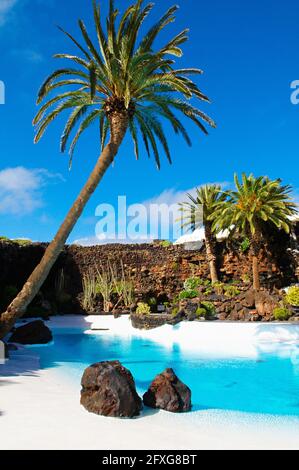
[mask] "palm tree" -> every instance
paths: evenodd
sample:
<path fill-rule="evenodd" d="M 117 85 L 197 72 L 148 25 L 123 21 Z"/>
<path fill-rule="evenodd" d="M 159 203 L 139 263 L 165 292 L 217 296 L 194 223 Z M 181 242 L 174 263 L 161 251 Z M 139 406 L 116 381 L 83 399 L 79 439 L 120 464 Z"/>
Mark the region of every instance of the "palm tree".
<path fill-rule="evenodd" d="M 216 209 L 218 204 L 223 202 L 226 198 L 226 196 L 222 191 L 219 185 L 214 184 L 212 185 L 206 185 L 201 187 L 196 190 L 196 195 L 194 196 L 188 194 L 189 201 L 185 202 L 181 204 L 181 209 L 183 220 L 183 227 L 189 227 L 193 230 L 202 226 L 204 227 L 206 251 L 207 259 L 209 266 L 211 279 L 213 283 L 218 282 L 218 276 L 216 263 L 217 261 L 215 248 L 216 242 L 216 237 L 212 229 L 212 223 L 210 218 Z"/>
<path fill-rule="evenodd" d="M 290 186 L 283 186 L 280 179 L 271 180 L 267 177 L 263 176 L 256 178 L 252 175 L 243 174 L 241 183 L 236 174 L 234 178 L 236 190 L 228 193 L 228 199 L 219 204 L 212 217 L 214 230 L 228 229 L 232 227 L 234 232 L 238 232 L 243 235 L 249 237 L 251 242 L 250 249 L 252 260 L 253 288 L 258 291 L 260 288 L 258 257 L 263 241 L 263 228 L 266 225 L 274 227 L 289 233 L 292 224 L 290 217 L 296 213 L 296 206 L 293 202 L 290 196 L 292 189 Z"/>
<path fill-rule="evenodd" d="M 79 55 L 59 54 L 54 57 L 70 61 L 72 65 L 54 71 L 46 80 L 41 87 L 38 94 L 38 104 L 45 100 L 34 120 L 36 128 L 35 142 L 39 141 L 51 122 L 65 111 L 70 113 L 61 137 L 61 150 L 65 151 L 69 143 L 70 165 L 76 144 L 84 131 L 96 122 L 100 130 L 101 154 L 89 178 L 46 251 L 40 263 L 35 269 L 16 298 L 1 317 L 0 339 L 10 330 L 16 320 L 23 315 L 27 307 L 40 289 L 86 204 L 116 156 L 128 129 L 133 139 L 136 157 L 139 158 L 139 142 L 140 136 L 149 155 L 153 153 L 158 168 L 160 168 L 160 146 L 164 151 L 167 158 L 171 163 L 170 149 L 160 118 L 167 120 L 177 134 L 181 134 L 190 146 L 191 140 L 178 114 L 190 119 L 202 131 L 207 134 L 205 123 L 215 128 L 215 122 L 191 103 L 191 97 L 208 102 L 208 98 L 189 77 L 203 72 L 195 68 L 187 68 L 176 69 L 173 57 L 182 57 L 181 45 L 188 39 L 188 30 L 184 30 L 160 48 L 154 48 L 155 40 L 168 24 L 172 23 L 175 19 L 176 6 L 169 9 L 144 37 L 139 39 L 141 26 L 153 7 L 152 2 L 144 7 L 143 0 L 138 0 L 120 16 L 111 0 L 106 30 L 101 26 L 100 7 L 93 1 L 93 12 L 97 41 L 93 42 L 83 22 L 79 20 L 79 27 L 82 35 L 83 45 L 67 32 L 62 30 L 77 48 Z"/>

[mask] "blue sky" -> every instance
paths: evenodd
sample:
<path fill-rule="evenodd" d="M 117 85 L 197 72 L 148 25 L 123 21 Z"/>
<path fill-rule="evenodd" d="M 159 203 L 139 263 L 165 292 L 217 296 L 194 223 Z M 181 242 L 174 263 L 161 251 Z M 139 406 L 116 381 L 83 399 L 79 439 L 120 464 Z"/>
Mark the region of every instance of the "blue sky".
<path fill-rule="evenodd" d="M 126 195 L 129 203 L 138 203 L 150 200 L 176 200 L 184 191 L 208 182 L 230 182 L 234 172 L 248 172 L 282 178 L 285 183 L 293 184 L 296 195 L 299 191 L 298 161 L 299 149 L 299 106 L 292 105 L 290 83 L 299 78 L 299 4 L 297 0 L 278 2 L 271 0 L 212 0 L 208 2 L 189 0 L 178 0 L 180 7 L 176 23 L 169 26 L 166 36 L 179 32 L 186 27 L 190 28 L 190 40 L 184 47 L 184 56 L 180 61 L 182 66 L 195 66 L 204 70 L 204 75 L 198 79 L 199 85 L 212 101 L 212 105 L 202 104 L 202 108 L 216 120 L 218 127 L 205 137 L 189 124 L 194 147 L 190 148 L 170 132 L 169 137 L 174 162 L 171 167 L 165 160 L 159 173 L 144 153 L 140 161 L 136 162 L 131 144 L 127 139 L 119 153 L 115 167 L 110 169 L 89 204 L 69 240 L 94 237 L 96 205 L 103 202 L 115 204 L 118 195 Z M 13 238 L 22 237 L 38 240 L 50 240 L 89 174 L 99 154 L 98 134 L 92 128 L 78 146 L 72 170 L 68 172 L 68 157 L 59 152 L 59 139 L 64 120 L 56 121 L 38 145 L 33 144 L 32 119 L 36 111 L 35 98 L 40 84 L 47 75 L 61 64 L 51 56 L 55 53 L 74 51 L 72 46 L 56 27 L 57 23 L 78 36 L 77 19 L 82 18 L 91 26 L 91 1 L 84 0 L 0 0 L 0 30 L 1 52 L 0 80 L 6 85 L 6 104 L 0 106 L 1 163 L 0 168 L 0 234 Z M 174 0 L 156 0 L 156 6 L 147 25 L 160 16 Z M 132 3 L 126 0 L 118 0 L 118 4 L 126 6 Z M 101 0 L 104 7 L 108 0 Z"/>

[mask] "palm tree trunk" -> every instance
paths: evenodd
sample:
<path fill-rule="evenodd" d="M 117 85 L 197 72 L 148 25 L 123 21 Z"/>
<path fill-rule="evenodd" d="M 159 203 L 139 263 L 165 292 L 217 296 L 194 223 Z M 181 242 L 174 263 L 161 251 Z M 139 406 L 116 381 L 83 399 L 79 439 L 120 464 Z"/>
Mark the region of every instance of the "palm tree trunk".
<path fill-rule="evenodd" d="M 252 262 L 252 266 L 253 286 L 254 290 L 258 291 L 260 288 L 259 266 L 258 259 L 258 258 L 260 250 L 260 241 L 261 237 L 259 232 L 257 230 L 253 237 L 252 235 L 251 242 L 251 248 Z"/>
<path fill-rule="evenodd" d="M 212 283 L 214 283 L 218 282 L 218 276 L 216 264 L 217 258 L 215 252 L 215 242 L 214 237 L 212 233 L 210 225 L 206 225 L 205 228 L 205 237 L 206 251 L 207 259 L 209 266 L 211 279 Z"/>
<path fill-rule="evenodd" d="M 85 185 L 71 208 L 53 240 L 47 248 L 42 259 L 30 276 L 20 292 L 0 318 L 0 339 L 4 337 L 11 329 L 17 320 L 25 313 L 28 306 L 40 289 L 63 248 L 68 237 L 83 211 L 85 206 L 94 192 L 116 155 L 126 133 L 128 122 L 127 114 L 123 113 L 115 113 L 110 115 L 110 131 L 111 135 L 110 140 L 104 149 Z"/>
<path fill-rule="evenodd" d="M 259 270 L 258 261 L 258 257 L 254 255 L 252 258 L 252 264 L 253 282 L 253 286 L 254 290 L 258 291 L 260 288 Z"/>

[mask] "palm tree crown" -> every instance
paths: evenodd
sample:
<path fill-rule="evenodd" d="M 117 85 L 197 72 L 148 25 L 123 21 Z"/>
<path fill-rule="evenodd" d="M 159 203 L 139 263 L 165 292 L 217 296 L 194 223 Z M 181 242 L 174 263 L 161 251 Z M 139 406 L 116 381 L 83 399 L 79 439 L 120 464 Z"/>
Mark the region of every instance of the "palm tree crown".
<path fill-rule="evenodd" d="M 296 207 L 290 195 L 292 189 L 289 185 L 283 186 L 280 179 L 272 180 L 263 176 L 256 178 L 252 175 L 247 176 L 243 174 L 241 183 L 236 174 L 234 178 L 236 190 L 228 193 L 228 199 L 219 204 L 212 216 L 214 229 L 226 229 L 232 226 L 241 233 L 255 237 L 259 231 L 260 233 L 264 224 L 268 223 L 272 224 L 279 229 L 284 229 L 288 234 L 292 225 L 290 217 L 297 213 Z"/>
<path fill-rule="evenodd" d="M 214 212 L 218 204 L 224 202 L 226 199 L 226 195 L 222 191 L 221 186 L 216 184 L 211 184 L 197 188 L 195 196 L 189 194 L 187 195 L 189 200 L 180 204 L 181 208 L 180 209 L 182 213 L 183 223 L 183 227 L 187 227 L 195 229 L 203 225 L 205 226 L 212 225 L 210 218 Z"/>
<path fill-rule="evenodd" d="M 206 254 L 209 265 L 211 279 L 214 284 L 218 281 L 217 264 L 217 259 L 215 247 L 216 241 L 215 235 L 212 231 L 212 224 L 210 218 L 218 204 L 222 203 L 226 199 L 226 195 L 222 191 L 220 185 L 213 184 L 215 185 L 206 185 L 201 187 L 196 190 L 196 196 L 189 194 L 188 195 L 189 200 L 181 204 L 181 209 L 183 221 L 183 227 L 194 229 L 204 226 Z"/>
<path fill-rule="evenodd" d="M 83 43 L 81 44 L 69 33 L 62 30 L 77 47 L 80 55 L 58 54 L 53 57 L 70 60 L 73 64 L 72 68 L 58 69 L 47 78 L 40 89 L 38 96 L 38 104 L 47 98 L 34 119 L 36 130 L 35 142 L 39 141 L 50 123 L 66 109 L 70 113 L 61 138 L 61 151 L 64 152 L 69 142 L 70 162 L 77 143 L 83 132 L 95 121 L 99 121 L 101 145 L 104 149 L 111 122 L 109 118 L 113 113 L 124 113 L 128 118 L 128 124 L 134 143 L 136 157 L 139 157 L 139 135 L 142 139 L 149 157 L 152 150 L 158 169 L 160 165 L 159 143 L 164 150 L 169 162 L 171 162 L 170 150 L 160 118 L 167 119 L 176 133 L 181 134 L 190 146 L 190 137 L 177 114 L 181 113 L 195 123 L 203 132 L 207 133 L 204 123 L 215 127 L 214 121 L 190 102 L 192 97 L 209 102 L 208 98 L 189 77 L 193 74 L 202 74 L 201 70 L 192 68 L 184 69 L 175 69 L 171 56 L 182 57 L 182 51 L 180 47 L 188 38 L 188 30 L 184 30 L 162 47 L 154 51 L 154 43 L 158 35 L 167 25 L 175 20 L 176 5 L 169 9 L 144 37 L 139 40 L 140 28 L 153 7 L 152 3 L 144 6 L 142 0 L 131 6 L 120 16 L 111 0 L 106 30 L 101 26 L 100 8 L 94 0 L 93 9 L 97 40 L 93 42 L 83 22 L 79 21 Z M 72 130 L 74 134 L 70 143 Z M 50 95 L 58 91 L 57 95 Z"/>

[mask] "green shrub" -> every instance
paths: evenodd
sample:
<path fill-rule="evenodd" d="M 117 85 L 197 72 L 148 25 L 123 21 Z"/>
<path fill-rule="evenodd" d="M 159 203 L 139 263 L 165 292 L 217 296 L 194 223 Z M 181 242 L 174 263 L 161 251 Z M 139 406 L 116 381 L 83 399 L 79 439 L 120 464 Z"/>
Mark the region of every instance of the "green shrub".
<path fill-rule="evenodd" d="M 151 311 L 151 310 L 149 305 L 143 302 L 139 302 L 137 305 L 136 314 L 141 315 L 149 315 Z"/>
<path fill-rule="evenodd" d="M 249 284 L 251 281 L 249 274 L 246 273 L 242 275 L 242 280 L 245 284 Z"/>
<path fill-rule="evenodd" d="M 179 312 L 179 307 L 177 306 L 173 308 L 171 314 L 171 315 L 175 317 Z"/>
<path fill-rule="evenodd" d="M 158 303 L 157 299 L 154 297 L 152 297 L 148 299 L 147 303 L 150 307 L 151 312 L 154 313 L 156 310 L 157 312 L 157 307 Z"/>
<path fill-rule="evenodd" d="M 244 253 L 246 253 L 249 249 L 251 245 L 250 239 L 248 237 L 246 238 L 241 242 L 240 246 L 240 250 Z"/>
<path fill-rule="evenodd" d="M 196 311 L 196 315 L 199 319 L 200 318 L 202 317 L 207 318 L 208 313 L 206 309 L 202 307 L 198 307 Z"/>
<path fill-rule="evenodd" d="M 184 287 L 185 291 L 193 291 L 203 284 L 203 282 L 200 278 L 196 277 L 191 277 L 187 279 L 186 279 L 184 283 Z"/>
<path fill-rule="evenodd" d="M 209 317 L 213 317 L 215 315 L 216 311 L 214 304 L 212 302 L 204 301 L 202 302 L 201 303 L 202 307 L 205 309 Z"/>
<path fill-rule="evenodd" d="M 134 286 L 132 282 L 127 280 L 125 278 L 121 280 L 115 280 L 114 285 L 113 294 L 114 292 L 117 296 L 118 300 L 117 299 L 117 304 L 121 302 L 122 302 L 125 308 L 130 308 L 131 306 L 134 302 Z"/>
<path fill-rule="evenodd" d="M 95 273 L 93 271 L 89 271 L 83 275 L 82 282 L 83 292 L 83 296 L 82 303 L 84 310 L 88 312 L 92 311 L 95 305 L 95 301 L 97 293 L 97 281 Z"/>
<path fill-rule="evenodd" d="M 198 296 L 198 292 L 195 290 L 184 290 L 179 294 L 178 299 L 179 300 L 192 299 L 197 297 Z"/>
<path fill-rule="evenodd" d="M 119 264 L 113 264 L 109 259 L 105 266 L 96 266 L 84 275 L 82 280 L 83 290 L 83 308 L 87 311 L 92 311 L 97 304 L 98 296 L 102 299 L 104 312 L 108 312 L 117 307 L 121 306 L 126 308 L 130 308 L 134 302 L 135 296 L 135 291 L 133 281 L 126 277 L 125 268 L 122 259 Z M 56 290 L 64 290 L 65 278 L 62 271 L 57 279 L 57 283 Z"/>
<path fill-rule="evenodd" d="M 206 289 L 204 293 L 204 295 L 208 296 L 212 294 L 213 294 L 213 290 L 212 287 L 210 287 Z"/>
<path fill-rule="evenodd" d="M 212 286 L 215 291 L 218 295 L 222 295 L 224 291 L 224 287 L 225 287 L 224 283 L 220 282 L 216 282 L 212 284 Z"/>
<path fill-rule="evenodd" d="M 285 302 L 286 300 L 287 304 L 294 306 L 299 307 L 299 286 L 293 286 L 289 288 L 285 297 Z"/>
<path fill-rule="evenodd" d="M 29 239 L 11 239 L 5 236 L 0 236 L 0 243 L 1 241 L 5 242 L 14 243 L 21 246 L 24 246 L 32 244 L 32 241 Z"/>
<path fill-rule="evenodd" d="M 112 295 L 115 291 L 115 279 L 114 275 L 116 267 L 108 261 L 105 267 L 101 265 L 96 268 L 97 272 L 96 281 L 96 295 L 100 295 L 103 300 L 103 309 L 106 314 L 111 310 L 111 301 Z"/>
<path fill-rule="evenodd" d="M 173 262 L 172 265 L 172 270 L 174 271 L 178 271 L 180 267 L 180 264 L 177 262 Z"/>
<path fill-rule="evenodd" d="M 235 297 L 240 294 L 240 290 L 235 286 L 233 285 L 229 285 L 224 287 L 225 296 L 231 298 Z"/>
<path fill-rule="evenodd" d="M 278 320 L 283 321 L 287 320 L 291 317 L 291 313 L 287 308 L 283 307 L 278 307 L 274 309 L 273 313 L 275 320 Z"/>
<path fill-rule="evenodd" d="M 135 298 L 135 292 L 134 285 L 131 279 L 126 277 L 125 267 L 123 262 L 121 259 L 120 266 L 120 276 L 116 266 L 110 265 L 110 269 L 112 281 L 114 285 L 114 291 L 118 297 L 117 304 L 122 302 L 125 308 L 130 308 L 134 302 Z"/>
<path fill-rule="evenodd" d="M 172 246 L 172 242 L 171 242 L 168 240 L 164 240 L 160 242 L 160 246 L 161 246 L 165 248 L 169 248 L 168 247 Z"/>
<path fill-rule="evenodd" d="M 27 246 L 32 244 L 32 241 L 28 239 L 15 239 L 11 241 L 14 241 L 12 242 L 20 246 Z"/>

